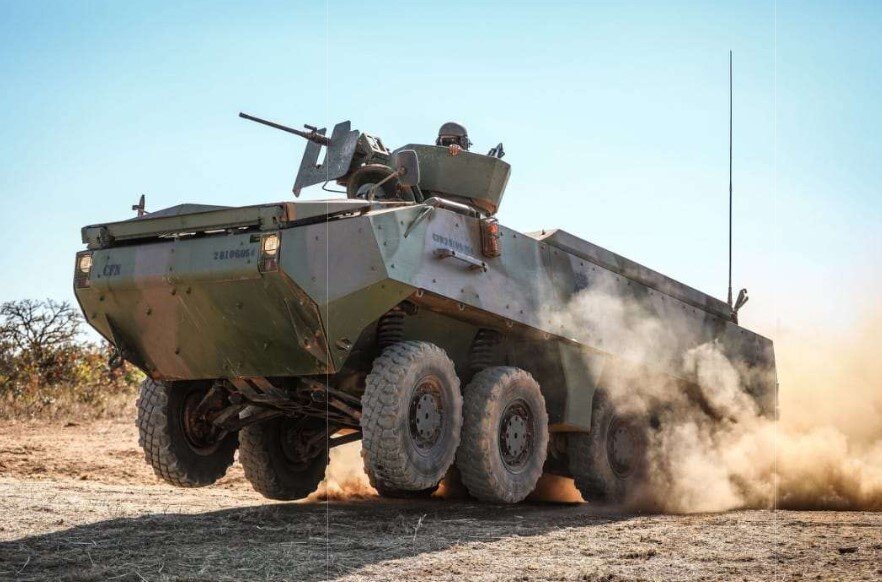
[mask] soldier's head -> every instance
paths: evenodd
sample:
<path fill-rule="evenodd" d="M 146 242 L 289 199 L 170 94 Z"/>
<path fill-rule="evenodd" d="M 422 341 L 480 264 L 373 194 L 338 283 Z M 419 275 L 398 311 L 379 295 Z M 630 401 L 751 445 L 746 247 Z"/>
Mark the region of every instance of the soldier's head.
<path fill-rule="evenodd" d="M 471 144 L 465 127 L 459 123 L 453 122 L 448 122 L 443 124 L 439 130 L 438 136 L 435 145 L 442 146 L 459 145 L 463 150 L 468 150 Z"/>

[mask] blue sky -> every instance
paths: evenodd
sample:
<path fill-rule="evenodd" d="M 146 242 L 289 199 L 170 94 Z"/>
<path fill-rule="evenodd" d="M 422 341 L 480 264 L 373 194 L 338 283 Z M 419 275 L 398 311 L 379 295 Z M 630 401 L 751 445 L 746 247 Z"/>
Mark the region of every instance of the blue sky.
<path fill-rule="evenodd" d="M 864 291 L 881 280 L 882 148 L 882 10 L 877 3 L 609 3 L 343 2 L 5 2 L 0 3 L 0 239 L 1 301 L 25 297 L 71 298 L 72 255 L 80 249 L 79 228 L 88 223 L 127 218 L 139 194 L 145 192 L 151 209 L 187 202 L 241 205 L 288 199 L 303 145 L 297 138 L 237 119 L 240 109 L 283 122 L 329 125 L 343 119 L 393 145 L 432 140 L 440 123 L 452 119 L 465 123 L 479 151 L 503 141 L 514 170 L 499 218 L 521 231 L 561 227 L 724 299 L 726 283 L 728 49 L 735 53 L 735 284 L 752 290 L 743 321 L 763 331 L 808 318 L 846 325 L 858 317 L 857 301 L 880 303 Z M 314 188 L 305 197 L 323 197 Z"/>

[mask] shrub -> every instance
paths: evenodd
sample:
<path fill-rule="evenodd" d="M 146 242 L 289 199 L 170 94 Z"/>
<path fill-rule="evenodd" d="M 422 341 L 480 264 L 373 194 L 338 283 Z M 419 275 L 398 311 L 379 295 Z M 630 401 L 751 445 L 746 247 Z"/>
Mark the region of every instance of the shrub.
<path fill-rule="evenodd" d="M 130 409 L 132 399 L 143 374 L 128 363 L 113 368 L 107 363 L 113 351 L 108 343 L 96 344 L 82 340 L 82 319 L 76 309 L 67 302 L 26 300 L 0 303 L 0 418 L 49 418 L 72 417 L 84 419 L 122 415 Z"/>

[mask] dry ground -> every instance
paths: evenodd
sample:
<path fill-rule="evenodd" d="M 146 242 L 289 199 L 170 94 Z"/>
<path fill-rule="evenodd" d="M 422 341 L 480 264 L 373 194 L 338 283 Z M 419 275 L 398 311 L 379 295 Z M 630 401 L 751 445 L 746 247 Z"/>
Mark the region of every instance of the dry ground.
<path fill-rule="evenodd" d="M 882 513 L 740 511 L 723 514 L 676 516 L 618 514 L 582 504 L 534 504 L 505 507 L 436 499 L 418 502 L 372 499 L 319 503 L 269 503 L 251 491 L 237 466 L 219 486 L 198 490 L 175 489 L 159 483 L 142 461 L 132 422 L 100 421 L 75 425 L 53 424 L 5 424 L 0 439 L 0 579 L 45 580 L 320 580 L 329 578 L 351 580 L 679 580 L 882 579 Z"/>

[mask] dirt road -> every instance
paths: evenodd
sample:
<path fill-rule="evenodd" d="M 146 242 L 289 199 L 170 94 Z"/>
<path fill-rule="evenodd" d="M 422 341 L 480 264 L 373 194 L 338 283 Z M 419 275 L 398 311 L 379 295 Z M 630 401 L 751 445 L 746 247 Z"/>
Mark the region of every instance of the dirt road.
<path fill-rule="evenodd" d="M 0 579 L 45 580 L 323 580 L 414 580 L 776 580 L 789 579 L 876 580 L 882 578 L 882 513 L 863 513 L 747 511 L 689 516 L 632 515 L 599 510 L 586 504 L 524 504 L 512 507 L 495 507 L 470 502 L 434 499 L 420 502 L 367 499 L 329 502 L 270 503 L 251 491 L 238 466 L 215 488 L 180 490 L 160 484 L 142 461 L 131 422 L 105 421 L 74 426 L 22 424 L 7 425 L 0 437 Z"/>

